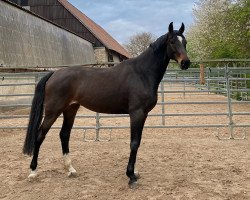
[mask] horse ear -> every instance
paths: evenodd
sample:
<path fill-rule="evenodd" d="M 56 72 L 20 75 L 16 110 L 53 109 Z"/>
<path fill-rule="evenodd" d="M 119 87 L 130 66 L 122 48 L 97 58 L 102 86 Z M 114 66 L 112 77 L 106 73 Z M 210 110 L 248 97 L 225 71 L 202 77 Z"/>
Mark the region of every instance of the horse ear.
<path fill-rule="evenodd" d="M 182 34 L 183 34 L 185 29 L 185 26 L 182 22 L 181 28 L 180 26 L 179 33 Z"/>
<path fill-rule="evenodd" d="M 169 25 L 169 29 L 168 27 L 170 33 L 174 32 L 173 31 L 173 23 L 172 21 Z"/>

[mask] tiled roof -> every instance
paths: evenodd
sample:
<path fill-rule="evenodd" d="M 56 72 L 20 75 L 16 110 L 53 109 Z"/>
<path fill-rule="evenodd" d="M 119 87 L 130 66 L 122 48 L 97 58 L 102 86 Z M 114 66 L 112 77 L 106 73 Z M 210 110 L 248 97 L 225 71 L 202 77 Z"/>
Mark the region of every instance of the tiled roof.
<path fill-rule="evenodd" d="M 100 26 L 93 21 L 75 7 L 66 0 L 57 0 L 73 15 L 90 31 L 105 47 L 109 49 L 117 52 L 128 58 L 130 57 L 129 53 L 110 35 Z"/>

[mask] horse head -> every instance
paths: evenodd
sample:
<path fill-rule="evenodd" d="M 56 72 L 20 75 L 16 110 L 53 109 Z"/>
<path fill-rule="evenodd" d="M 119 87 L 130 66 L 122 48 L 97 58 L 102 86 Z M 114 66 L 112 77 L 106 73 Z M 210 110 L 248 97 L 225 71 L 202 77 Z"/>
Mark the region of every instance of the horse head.
<path fill-rule="evenodd" d="M 180 68 L 184 70 L 188 69 L 188 68 L 190 65 L 190 61 L 187 55 L 186 48 L 187 41 L 186 40 L 183 34 L 185 29 L 185 27 L 183 23 L 178 31 L 173 29 L 173 23 L 172 21 L 169 25 L 169 31 L 167 34 L 167 54 L 169 58 L 174 60 L 180 64 Z"/>

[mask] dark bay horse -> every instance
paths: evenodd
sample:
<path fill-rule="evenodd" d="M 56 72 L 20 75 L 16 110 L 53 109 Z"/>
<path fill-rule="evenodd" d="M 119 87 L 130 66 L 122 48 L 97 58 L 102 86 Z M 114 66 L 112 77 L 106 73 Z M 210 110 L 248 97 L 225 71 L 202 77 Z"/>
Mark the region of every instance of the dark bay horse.
<path fill-rule="evenodd" d="M 129 114 L 130 118 L 131 136 L 131 142 L 130 146 L 131 150 L 126 173 L 129 178 L 129 184 L 131 187 L 135 186 L 139 177 L 134 171 L 134 167 L 136 160 L 137 151 L 140 145 L 143 127 L 148 114 L 153 109 L 157 102 L 157 91 L 159 84 L 163 77 L 170 59 L 177 61 L 180 65 L 181 69 L 188 69 L 190 62 L 187 56 L 186 49 L 186 40 L 183 34 L 185 28 L 183 23 L 178 31 L 173 29 L 173 23 L 170 23 L 168 33 L 160 37 L 145 50 L 142 54 L 137 57 L 126 60 L 114 67 L 110 68 L 72 67 L 66 68 L 50 73 L 41 79 L 36 88 L 32 104 L 29 123 L 26 137 L 23 149 L 23 154 L 34 155 L 30 165 L 31 171 L 28 179 L 34 179 L 37 175 L 37 161 L 40 147 L 47 133 L 57 118 L 63 113 L 64 121 L 60 133 L 61 144 L 64 157 L 65 165 L 70 176 L 76 174 L 76 170 L 72 166 L 69 154 L 69 140 L 71 131 L 77 111 L 81 105 L 95 112 L 115 114 Z M 43 109 L 45 112 L 45 116 L 42 122 Z"/>

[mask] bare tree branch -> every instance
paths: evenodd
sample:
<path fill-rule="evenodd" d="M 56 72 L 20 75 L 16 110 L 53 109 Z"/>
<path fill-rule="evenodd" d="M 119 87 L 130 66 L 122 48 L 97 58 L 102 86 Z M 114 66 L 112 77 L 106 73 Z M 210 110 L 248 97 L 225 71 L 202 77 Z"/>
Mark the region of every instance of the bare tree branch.
<path fill-rule="evenodd" d="M 151 43 L 155 40 L 155 36 L 152 33 L 148 32 L 141 32 L 143 33 L 138 33 L 130 37 L 128 43 L 126 44 L 124 44 L 124 46 L 133 57 L 140 55 L 140 54 L 148 48 Z"/>

